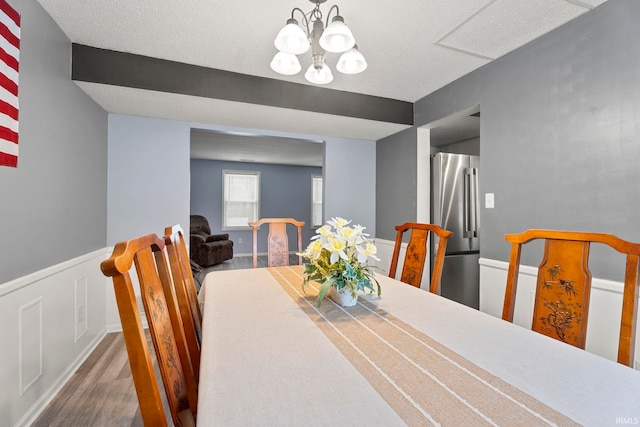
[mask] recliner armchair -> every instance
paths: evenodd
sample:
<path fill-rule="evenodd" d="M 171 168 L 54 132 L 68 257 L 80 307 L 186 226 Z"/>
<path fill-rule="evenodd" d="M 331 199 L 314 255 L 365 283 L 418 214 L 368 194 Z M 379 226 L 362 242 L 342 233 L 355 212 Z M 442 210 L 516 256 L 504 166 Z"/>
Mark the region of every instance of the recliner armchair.
<path fill-rule="evenodd" d="M 199 265 L 203 267 L 211 266 L 233 258 L 233 241 L 229 240 L 229 235 L 225 233 L 223 234 L 212 234 L 207 219 L 201 215 L 190 215 L 190 258 Z"/>

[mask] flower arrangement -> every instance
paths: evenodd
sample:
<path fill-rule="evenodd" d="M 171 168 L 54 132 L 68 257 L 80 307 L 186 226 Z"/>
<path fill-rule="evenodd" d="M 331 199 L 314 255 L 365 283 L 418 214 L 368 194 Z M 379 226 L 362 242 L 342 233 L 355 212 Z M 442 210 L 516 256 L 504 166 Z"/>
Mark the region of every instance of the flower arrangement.
<path fill-rule="evenodd" d="M 370 267 L 367 263 L 368 259 L 379 260 L 376 256 L 377 249 L 367 238 L 368 234 L 363 233 L 365 228 L 359 225 L 349 226 L 350 221 L 337 217 L 329 221 L 317 230 L 316 234 L 304 252 L 299 255 L 308 260 L 305 267 L 303 288 L 310 281 L 317 281 L 320 285 L 317 303 L 318 307 L 331 287 L 335 287 L 337 291 L 347 288 L 355 298 L 357 291 L 369 290 L 374 293 L 375 289 L 372 282 L 376 283 L 378 297 L 381 292 L 380 285 L 374 277 Z"/>

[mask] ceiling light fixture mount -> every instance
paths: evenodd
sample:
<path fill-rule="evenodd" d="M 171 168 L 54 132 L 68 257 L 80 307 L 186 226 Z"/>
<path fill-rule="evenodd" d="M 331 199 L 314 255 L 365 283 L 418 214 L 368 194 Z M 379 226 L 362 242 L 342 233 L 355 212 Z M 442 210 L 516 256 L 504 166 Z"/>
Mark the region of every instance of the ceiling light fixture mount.
<path fill-rule="evenodd" d="M 343 74 L 356 74 L 366 70 L 367 64 L 363 55 L 359 52 L 352 33 L 346 25 L 337 5 L 333 5 L 327 14 L 326 25 L 323 21 L 323 16 L 319 6 L 327 0 L 308 0 L 315 4 L 315 8 L 307 13 L 297 7 L 292 10 L 291 16 L 278 34 L 274 42 L 278 52 L 271 62 L 271 68 L 279 74 L 288 75 L 297 74 L 302 68 L 296 55 L 304 54 L 311 49 L 312 62 L 305 74 L 305 78 L 309 81 L 316 84 L 328 84 L 334 79 L 330 68 L 326 63 L 326 52 L 342 53 L 335 68 Z M 294 16 L 297 10 L 302 16 L 302 27 Z M 329 19 L 333 10 L 337 13 L 329 23 Z"/>

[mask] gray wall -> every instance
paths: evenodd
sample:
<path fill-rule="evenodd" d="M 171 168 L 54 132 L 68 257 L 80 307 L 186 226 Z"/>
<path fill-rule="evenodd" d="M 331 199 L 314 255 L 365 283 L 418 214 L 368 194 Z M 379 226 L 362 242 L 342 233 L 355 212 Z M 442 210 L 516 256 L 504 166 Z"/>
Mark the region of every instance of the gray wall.
<path fill-rule="evenodd" d="M 481 160 L 480 193 L 495 192 L 495 209 L 482 209 L 482 233 L 481 252 L 484 257 L 508 262 L 509 249 L 503 235 L 531 228 L 545 228 L 609 232 L 627 240 L 640 241 L 640 225 L 637 220 L 640 194 L 637 175 L 640 159 L 640 30 L 637 19 L 640 14 L 640 2 L 633 0 L 612 0 L 520 49 L 460 79 L 417 102 L 415 108 L 417 126 L 426 125 L 477 104 L 481 105 Z M 593 273 L 599 277 L 620 280 L 622 276 L 619 266 L 609 267 L 609 256 L 599 257 L 592 251 L 596 264 Z M 524 253 L 523 262 L 529 265 L 538 265 L 540 255 Z M 394 188 L 404 188 L 409 177 L 402 172 L 395 179 Z M 380 140 L 377 153 L 389 142 Z M 389 195 L 378 192 L 378 200 L 385 200 Z M 379 203 L 378 214 L 386 215 Z"/>
<path fill-rule="evenodd" d="M 20 85 L 19 89 L 20 119 L 19 159 L 17 168 L 0 167 L 0 223 L 2 227 L 2 238 L 0 244 L 0 284 L 5 282 L 104 247 L 106 231 L 107 169 L 107 113 L 86 96 L 70 79 L 70 42 L 35 0 L 8 1 L 21 15 Z"/>
<path fill-rule="evenodd" d="M 180 224 L 187 231 L 189 216 L 189 180 L 190 124 L 183 122 L 124 115 L 109 114 L 109 145 L 108 164 L 109 176 L 107 232 L 107 245 L 114 245 L 119 241 L 146 234 L 152 233 L 163 235 L 165 227 Z"/>
<path fill-rule="evenodd" d="M 371 234 L 375 236 L 375 142 L 304 134 L 294 134 L 258 129 L 239 128 L 217 125 L 109 114 L 109 136 L 107 244 L 112 245 L 121 240 L 148 233 L 162 233 L 165 227 L 176 223 L 188 230 L 190 207 L 190 135 L 192 129 L 199 129 L 235 132 L 247 132 L 271 136 L 280 136 L 307 139 L 325 139 L 324 204 L 325 217 L 339 215 L 364 225 Z M 343 190 L 348 185 L 348 191 Z"/>
<path fill-rule="evenodd" d="M 341 217 L 351 221 L 353 225 L 358 224 L 365 227 L 365 233 L 375 236 L 376 232 L 375 220 L 376 216 L 376 198 L 375 194 L 376 182 L 376 143 L 368 140 L 346 139 L 326 137 L 324 147 L 324 175 L 323 188 L 324 196 L 323 200 L 324 220 L 336 217 Z"/>
<path fill-rule="evenodd" d="M 377 202 L 376 211 L 376 237 L 383 239 L 394 241 L 396 237 L 395 226 L 406 222 L 415 222 L 417 218 L 417 128 L 411 128 L 381 140 L 377 142 L 376 153 L 376 198 Z"/>
<path fill-rule="evenodd" d="M 303 229 L 303 247 L 316 232 L 310 227 L 311 200 L 311 175 L 322 175 L 322 168 L 311 167 L 202 160 L 193 159 L 191 163 L 191 213 L 206 216 L 213 233 L 220 233 L 222 229 L 222 170 L 261 171 L 261 194 L 260 217 L 292 217 L 306 223 Z M 248 254 L 252 252 L 252 231 L 225 231 L 234 242 L 234 254 Z M 258 252 L 266 252 L 268 228 L 262 226 L 258 234 Z M 290 251 L 297 251 L 296 228 L 291 225 L 288 229 Z"/>

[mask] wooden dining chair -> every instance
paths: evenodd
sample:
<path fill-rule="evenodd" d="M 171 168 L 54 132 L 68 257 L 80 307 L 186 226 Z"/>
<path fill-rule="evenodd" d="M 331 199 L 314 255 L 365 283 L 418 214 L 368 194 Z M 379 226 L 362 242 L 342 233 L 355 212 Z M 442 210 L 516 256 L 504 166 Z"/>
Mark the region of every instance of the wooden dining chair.
<path fill-rule="evenodd" d="M 434 233 L 439 239 L 438 248 L 432 269 L 433 270 L 430 285 L 430 292 L 440 294 L 440 285 L 445 252 L 446 250 L 447 240 L 453 233 L 433 224 L 413 223 L 409 222 L 395 227 L 397 234 L 388 277 L 395 278 L 403 236 L 406 231 L 411 230 L 409 242 L 407 246 L 403 267 L 400 280 L 411 285 L 419 288 L 421 284 L 424 267 L 428 250 L 427 245 L 430 232 L 433 239 Z"/>
<path fill-rule="evenodd" d="M 191 366 L 186 343 L 169 273 L 164 248 L 164 240 L 152 233 L 138 238 L 117 243 L 110 258 L 101 263 L 101 271 L 108 277 L 112 277 L 118 309 L 122 324 L 124 338 L 142 418 L 145 426 L 167 426 L 167 420 L 146 337 L 143 327 L 130 272 L 134 263 L 140 287 L 141 296 L 171 415 L 174 424 L 180 426 L 195 425 L 197 410 L 197 386 Z"/>
<path fill-rule="evenodd" d="M 199 378 L 201 333 L 202 317 L 194 280 L 191 269 L 183 231 L 180 225 L 175 225 L 170 227 L 166 227 L 164 239 L 173 283 L 186 340 L 196 380 L 197 382 Z"/>
<path fill-rule="evenodd" d="M 529 230 L 522 233 L 505 235 L 505 239 L 511 243 L 511 249 L 502 318 L 513 323 L 514 310 L 522 245 L 537 239 L 544 239 L 544 250 L 542 260 L 538 268 L 532 324 L 532 330 L 583 349 L 585 345 L 591 285 L 591 274 L 588 267 L 590 244 L 595 243 L 604 244 L 622 254 L 626 254 L 626 265 L 618 348 L 618 362 L 631 367 L 633 363 L 638 296 L 638 271 L 640 251 L 640 244 L 626 241 L 610 234 L 546 230 Z"/>
<path fill-rule="evenodd" d="M 263 218 L 257 221 L 248 223 L 252 227 L 253 239 L 253 268 L 258 268 L 258 245 L 257 232 L 260 226 L 264 224 L 269 224 L 268 247 L 268 266 L 284 266 L 289 265 L 289 258 L 288 237 L 286 229 L 289 223 L 297 228 L 297 235 L 298 253 L 303 252 L 302 243 L 302 228 L 306 222 L 296 220 L 292 218 Z M 302 258 L 300 255 L 298 264 L 302 266 Z"/>

